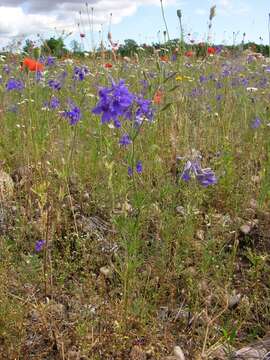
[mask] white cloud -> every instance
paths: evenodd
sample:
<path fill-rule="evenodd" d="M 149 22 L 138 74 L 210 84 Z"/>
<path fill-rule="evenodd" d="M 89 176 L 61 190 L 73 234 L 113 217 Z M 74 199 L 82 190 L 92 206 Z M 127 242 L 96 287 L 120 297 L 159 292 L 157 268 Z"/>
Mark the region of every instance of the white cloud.
<path fill-rule="evenodd" d="M 250 13 L 251 9 L 250 5 L 245 1 L 233 0 L 219 0 L 217 4 L 217 11 L 218 11 L 223 15 L 243 15 L 249 13 Z"/>
<path fill-rule="evenodd" d="M 199 15 L 204 16 L 208 14 L 210 12 L 205 9 L 199 8 L 197 8 L 196 10 L 195 8 L 195 13 Z"/>
<path fill-rule="evenodd" d="M 26 36 L 34 36 L 38 34 L 44 34 L 54 30 L 54 29 L 78 32 L 77 22 L 82 22 L 82 29 L 89 25 L 89 18 L 87 15 L 86 1 L 82 0 L 26 0 L 1 0 L 0 11 L 0 47 L 4 43 L 13 38 Z M 90 13 L 93 6 L 94 12 L 93 22 L 97 25 L 108 24 L 111 12 L 112 14 L 112 23 L 117 24 L 125 17 L 135 14 L 139 6 L 144 5 L 153 5 L 160 6 L 160 0 L 88 0 L 88 9 Z M 163 0 L 164 6 L 175 4 L 177 0 Z"/>

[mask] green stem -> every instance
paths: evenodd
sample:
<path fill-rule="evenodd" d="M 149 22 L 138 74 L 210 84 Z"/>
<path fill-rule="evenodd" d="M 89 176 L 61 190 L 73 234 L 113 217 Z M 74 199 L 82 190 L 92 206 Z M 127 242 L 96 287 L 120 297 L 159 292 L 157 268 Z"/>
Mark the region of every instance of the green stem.
<path fill-rule="evenodd" d="M 269 41 L 268 45 L 269 59 L 270 57 L 270 14 L 269 12 L 268 25 L 268 29 Z"/>
<path fill-rule="evenodd" d="M 165 16 L 165 14 L 162 0 L 160 0 L 161 8 L 162 15 L 166 30 L 168 38 L 168 39 L 170 42 L 170 38 L 167 24 Z"/>

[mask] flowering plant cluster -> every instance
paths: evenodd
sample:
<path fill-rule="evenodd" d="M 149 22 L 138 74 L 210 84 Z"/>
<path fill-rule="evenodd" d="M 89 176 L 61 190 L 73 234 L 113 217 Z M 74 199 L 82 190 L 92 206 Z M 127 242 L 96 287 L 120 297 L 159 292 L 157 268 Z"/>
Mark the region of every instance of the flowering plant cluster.
<path fill-rule="evenodd" d="M 113 81 L 111 87 L 104 87 L 99 90 L 99 101 L 92 111 L 95 115 L 101 115 L 101 120 L 103 124 L 113 121 L 116 128 L 122 127 L 121 120 L 134 120 L 140 123 L 142 120 L 146 120 L 153 121 L 154 111 L 151 100 L 143 98 L 142 96 L 131 93 L 127 87 L 124 80 L 120 80 L 117 84 Z"/>
<path fill-rule="evenodd" d="M 69 120 L 69 124 L 71 125 L 75 125 L 80 121 L 82 116 L 81 111 L 81 109 L 76 105 L 72 102 L 70 100 L 69 105 L 69 109 L 62 112 L 62 116 L 65 118 Z"/>
<path fill-rule="evenodd" d="M 184 167 L 184 169 L 180 177 L 183 181 L 187 182 L 191 180 L 192 176 L 196 178 L 200 185 L 204 187 L 209 187 L 207 186 L 213 185 L 217 183 L 217 178 L 215 175 L 214 171 L 210 168 L 202 168 L 201 165 L 201 159 L 199 155 L 195 154 L 192 158 L 187 161 Z"/>
<path fill-rule="evenodd" d="M 7 81 L 6 86 L 6 90 L 9 91 L 16 90 L 20 91 L 24 89 L 24 84 L 22 80 L 18 80 L 13 78 L 11 78 Z"/>
<path fill-rule="evenodd" d="M 85 77 L 89 72 L 86 66 L 82 66 L 82 67 L 75 66 L 74 68 L 73 75 L 73 79 L 79 81 L 83 81 Z"/>
<path fill-rule="evenodd" d="M 99 91 L 99 100 L 97 104 L 93 109 L 92 112 L 97 115 L 101 115 L 101 120 L 102 124 L 113 122 L 115 128 L 121 128 L 123 124 L 123 121 L 131 121 L 134 129 L 135 129 L 135 136 L 125 133 L 120 137 L 119 144 L 122 147 L 128 147 L 136 138 L 144 120 L 152 122 L 154 115 L 154 111 L 152 101 L 143 97 L 144 96 L 131 93 L 126 85 L 124 80 L 120 80 L 117 84 L 113 80 L 111 86 L 101 88 Z M 138 174 L 142 174 L 142 162 L 138 161 L 136 168 Z M 133 174 L 133 166 L 128 168 L 128 173 L 131 177 Z"/>

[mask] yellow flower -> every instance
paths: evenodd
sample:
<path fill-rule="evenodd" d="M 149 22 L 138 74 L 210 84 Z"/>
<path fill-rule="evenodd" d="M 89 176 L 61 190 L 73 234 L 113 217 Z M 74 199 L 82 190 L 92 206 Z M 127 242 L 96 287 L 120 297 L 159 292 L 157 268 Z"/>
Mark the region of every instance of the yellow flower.
<path fill-rule="evenodd" d="M 184 79 L 184 77 L 180 75 L 176 76 L 175 80 L 178 81 L 183 81 Z"/>
<path fill-rule="evenodd" d="M 189 76 L 182 75 L 184 76 L 180 75 L 177 75 L 175 79 L 177 81 L 193 81 L 193 79 Z"/>

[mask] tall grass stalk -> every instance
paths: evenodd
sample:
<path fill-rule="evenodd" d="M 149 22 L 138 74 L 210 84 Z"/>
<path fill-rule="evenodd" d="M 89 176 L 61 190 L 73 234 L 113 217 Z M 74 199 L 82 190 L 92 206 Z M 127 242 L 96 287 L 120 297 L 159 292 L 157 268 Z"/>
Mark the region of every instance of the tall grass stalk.
<path fill-rule="evenodd" d="M 183 55 L 184 51 L 184 32 L 182 22 L 182 13 L 181 9 L 178 9 L 177 12 L 177 16 L 179 20 L 180 32 L 180 43 L 181 55 Z"/>
<path fill-rule="evenodd" d="M 170 40 L 169 32 L 166 19 L 165 14 L 163 3 L 163 0 L 160 0 L 160 1 L 162 16 L 166 30 L 167 35 L 168 39 L 169 42 Z"/>
<path fill-rule="evenodd" d="M 216 16 L 216 5 L 214 5 L 210 8 L 209 19 L 208 28 L 207 43 L 210 44 L 211 40 L 211 31 L 214 17 Z"/>
<path fill-rule="evenodd" d="M 270 59 L 270 12 L 268 15 L 268 45 L 269 57 Z"/>

